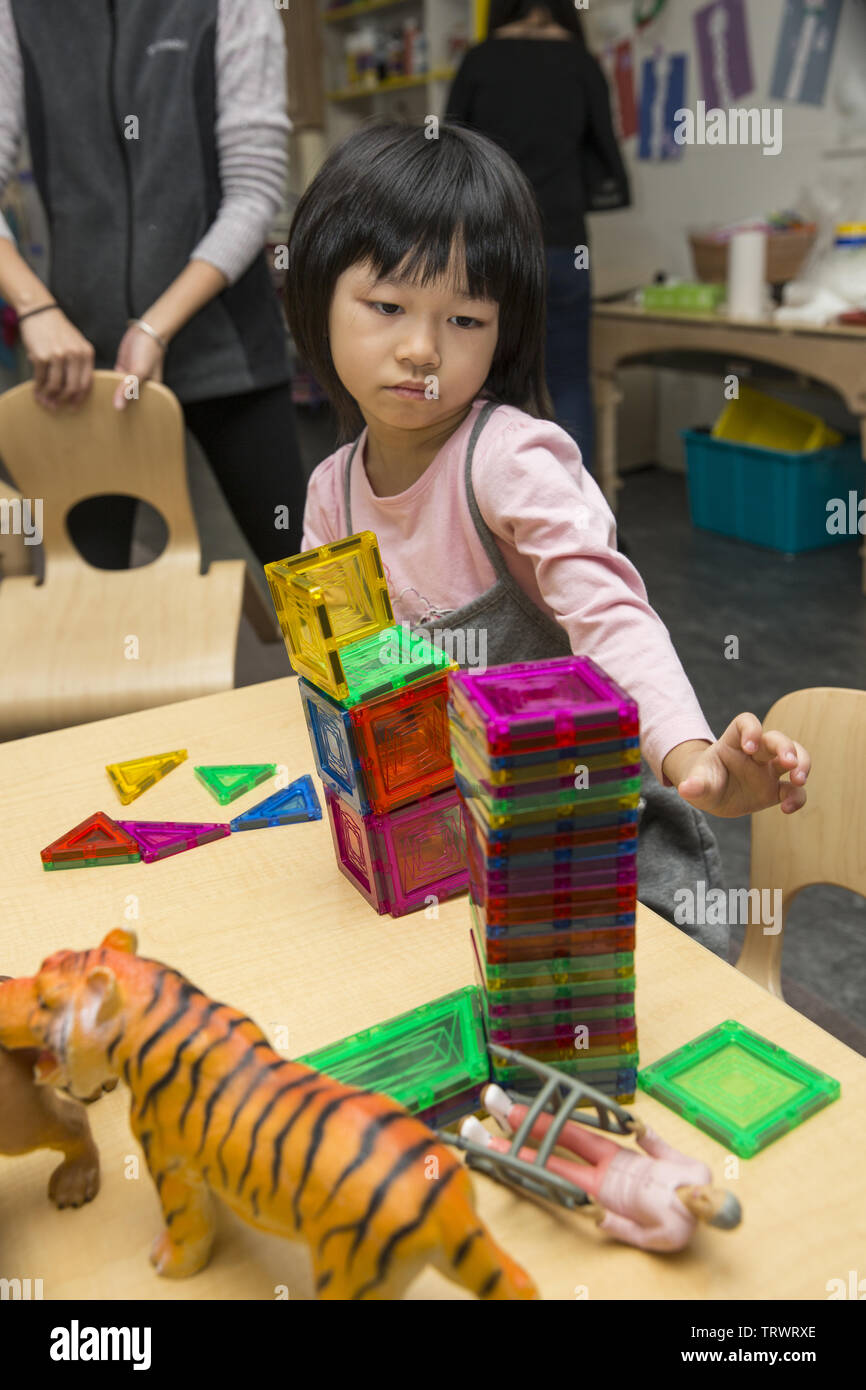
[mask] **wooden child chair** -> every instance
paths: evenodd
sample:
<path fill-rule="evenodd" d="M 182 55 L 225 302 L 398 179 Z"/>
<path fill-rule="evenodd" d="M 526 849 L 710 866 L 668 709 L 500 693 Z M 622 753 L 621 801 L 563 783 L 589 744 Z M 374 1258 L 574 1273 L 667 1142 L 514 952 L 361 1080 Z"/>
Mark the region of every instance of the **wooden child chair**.
<path fill-rule="evenodd" d="M 21 517 L 20 508 L 24 500 L 18 491 L 0 478 L 0 578 L 31 573 L 28 552 L 30 548 L 21 529 L 16 529 L 14 523 Z"/>
<path fill-rule="evenodd" d="M 812 757 L 812 768 L 806 785 L 807 805 L 789 817 L 776 808 L 752 816 L 750 887 L 782 891 L 782 929 L 777 935 L 765 934 L 761 922 L 749 921 L 737 967 L 775 996 L 783 998 L 780 976 L 784 927 L 789 905 L 801 888 L 820 883 L 833 884 L 866 896 L 866 690 L 819 687 L 788 693 L 773 705 L 764 721 L 764 728 L 781 729 L 804 746 Z"/>
<path fill-rule="evenodd" d="M 111 403 L 122 374 L 100 369 L 82 406 L 49 412 L 35 401 L 31 381 L 0 394 L 0 457 L 24 498 L 43 500 L 44 581 L 7 573 L 0 584 L 0 647 L 4 669 L 0 685 L 0 739 L 41 732 L 232 688 L 242 601 L 246 601 L 258 633 L 276 632 L 243 560 L 218 561 L 201 574 L 201 552 L 186 479 L 184 422 L 179 402 L 165 385 L 148 382 L 122 412 Z M 165 551 L 149 566 L 110 572 L 89 566 L 73 545 L 66 527 L 67 514 L 82 499 L 125 493 L 151 504 L 164 518 L 170 535 Z"/>

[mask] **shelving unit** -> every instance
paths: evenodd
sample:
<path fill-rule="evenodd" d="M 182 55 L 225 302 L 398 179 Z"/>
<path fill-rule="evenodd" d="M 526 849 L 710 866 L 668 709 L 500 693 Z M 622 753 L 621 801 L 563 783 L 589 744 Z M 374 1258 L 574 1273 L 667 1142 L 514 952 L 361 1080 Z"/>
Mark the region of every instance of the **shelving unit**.
<path fill-rule="evenodd" d="M 324 58 L 324 83 L 326 98 L 326 143 L 329 147 L 373 114 L 420 120 L 431 113 L 442 117 L 449 88 L 460 58 L 449 52 L 449 36 L 461 28 L 471 44 L 480 40 L 485 30 L 490 0 L 363 0 L 334 9 L 326 8 L 325 0 L 319 0 Z M 408 17 L 417 18 L 427 39 L 429 68 L 425 73 L 394 76 L 367 84 L 349 85 L 346 80 L 345 41 L 366 20 L 397 27 Z"/>
<path fill-rule="evenodd" d="M 426 87 L 432 83 L 450 82 L 457 69 L 452 67 L 437 70 L 433 72 L 408 76 L 392 76 L 369 87 L 348 86 L 342 89 L 330 91 L 326 94 L 329 101 L 342 101 L 366 99 L 375 94 L 418 87 Z M 389 4 L 394 0 L 387 0 Z"/>
<path fill-rule="evenodd" d="M 372 12 L 395 7 L 400 5 L 410 9 L 417 4 L 417 0 L 360 0 L 360 3 L 346 4 L 334 9 L 326 9 L 324 16 L 325 23 L 337 23 L 362 17 Z"/>

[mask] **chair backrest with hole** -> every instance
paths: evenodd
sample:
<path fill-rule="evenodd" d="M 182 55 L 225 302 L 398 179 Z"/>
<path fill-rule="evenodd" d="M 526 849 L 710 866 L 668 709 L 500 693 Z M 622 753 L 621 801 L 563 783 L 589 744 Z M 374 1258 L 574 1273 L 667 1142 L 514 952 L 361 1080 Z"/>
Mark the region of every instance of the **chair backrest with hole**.
<path fill-rule="evenodd" d="M 780 977 L 784 923 L 792 899 L 805 887 L 821 883 L 837 885 L 866 897 L 866 690 L 819 687 L 792 692 L 773 704 L 764 721 L 765 729 L 779 729 L 804 746 L 813 761 L 806 787 L 807 804 L 794 814 L 785 815 L 777 807 L 752 816 L 750 887 L 781 892 L 782 930 L 766 932 L 767 923 L 751 920 L 737 967 L 773 993 L 782 998 Z M 815 924 L 815 949 L 820 950 L 820 923 Z"/>
<path fill-rule="evenodd" d="M 51 412 L 35 403 L 32 382 L 0 395 L 0 456 L 25 498 L 41 499 L 45 580 L 39 585 L 32 576 L 6 577 L 0 585 L 0 651 L 6 654 L 0 690 L 0 738 L 21 736 L 231 689 L 246 568 L 241 560 L 214 561 L 204 575 L 186 476 L 183 418 L 178 401 L 166 387 L 148 382 L 124 411 L 115 411 L 111 400 L 123 375 L 98 370 L 90 394 L 80 407 Z M 168 544 L 156 560 L 140 568 L 112 571 L 94 568 L 82 558 L 68 534 L 66 519 L 71 509 L 89 497 L 125 493 L 149 503 L 163 516 L 169 531 Z"/>
<path fill-rule="evenodd" d="M 0 394 L 0 457 L 23 497 L 43 500 L 43 536 L 46 584 L 52 581 L 52 565 L 59 561 L 82 561 L 65 525 L 67 515 L 78 502 L 101 495 L 127 494 L 148 502 L 165 520 L 169 533 L 168 545 L 157 563 L 185 561 L 197 570 L 200 566 L 200 546 L 186 478 L 184 421 L 180 404 L 172 392 L 162 384 L 147 382 L 140 387 L 140 399 L 128 401 L 125 410 L 116 410 L 111 402 L 123 374 L 98 369 L 87 397 L 81 406 L 50 411 L 35 401 L 32 381 Z"/>

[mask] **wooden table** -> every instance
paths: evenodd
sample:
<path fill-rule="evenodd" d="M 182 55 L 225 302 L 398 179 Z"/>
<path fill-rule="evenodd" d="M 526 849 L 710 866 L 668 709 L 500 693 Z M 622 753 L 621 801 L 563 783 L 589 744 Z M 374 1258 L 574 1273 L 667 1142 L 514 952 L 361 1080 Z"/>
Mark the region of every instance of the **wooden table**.
<path fill-rule="evenodd" d="M 836 324 L 827 326 L 781 325 L 768 321 L 731 320 L 721 314 L 648 311 L 630 302 L 593 303 L 591 354 L 593 388 L 598 416 L 598 452 L 600 484 L 610 506 L 616 511 L 616 494 L 620 485 L 617 472 L 616 413 L 621 396 L 616 377 L 619 367 L 649 362 L 667 353 L 710 353 L 729 358 L 779 366 L 829 386 L 842 397 L 848 409 L 859 419 L 863 454 L 866 460 L 866 328 Z M 866 594 L 866 542 L 860 552 L 863 559 L 862 586 Z"/>
<path fill-rule="evenodd" d="M 251 1014 L 292 1055 L 302 1054 L 472 981 L 466 897 L 442 904 L 438 920 L 378 918 L 336 869 L 327 822 L 243 833 L 156 864 L 44 873 L 39 849 L 96 809 L 120 810 L 102 767 L 107 762 L 186 746 L 191 758 L 133 805 L 139 818 L 218 819 L 215 804 L 193 775 L 193 762 L 277 761 L 297 776 L 313 767 L 294 679 L 287 679 L 0 745 L 0 973 L 28 974 L 55 948 L 88 948 L 119 924 L 137 928 L 142 953 L 166 960 L 209 992 Z M 701 1229 L 690 1250 L 675 1256 L 653 1255 L 614 1243 L 581 1217 L 543 1209 L 478 1176 L 479 1210 L 497 1238 L 530 1271 L 547 1299 L 591 1298 L 825 1299 L 827 1281 L 863 1267 L 866 1232 L 861 1144 L 866 1110 L 866 1061 L 645 908 L 638 920 L 637 1009 L 641 1059 L 653 1061 L 728 1016 L 739 1020 L 841 1080 L 843 1098 L 756 1157 L 727 1167 L 725 1149 L 640 1092 L 633 1109 L 672 1143 L 710 1163 L 718 1180 L 738 1193 L 746 1215 L 734 1234 Z M 123 1085 L 88 1110 L 103 1162 L 99 1197 L 83 1210 L 56 1212 L 44 1194 L 56 1157 L 47 1153 L 0 1159 L 0 1277 L 43 1278 L 44 1298 L 272 1299 L 281 1284 L 294 1300 L 312 1297 L 306 1249 L 257 1233 L 224 1211 L 211 1265 L 189 1282 L 164 1281 L 153 1273 L 146 1254 L 160 1223 L 155 1192 L 143 1166 L 128 1126 Z M 432 1270 L 419 1276 L 410 1295 L 420 1300 L 460 1297 L 462 1293 Z M 267 785 L 230 807 L 235 814 L 267 793 Z"/>

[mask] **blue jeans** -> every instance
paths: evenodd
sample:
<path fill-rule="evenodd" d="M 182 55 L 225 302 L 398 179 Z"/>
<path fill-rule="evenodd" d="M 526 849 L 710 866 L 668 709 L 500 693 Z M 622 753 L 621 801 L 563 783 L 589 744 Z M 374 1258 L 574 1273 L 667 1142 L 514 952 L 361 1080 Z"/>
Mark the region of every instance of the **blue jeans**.
<path fill-rule="evenodd" d="M 580 448 L 584 465 L 593 472 L 594 419 L 589 373 L 590 274 L 588 269 L 575 269 L 573 248 L 548 247 L 546 251 L 548 282 L 547 293 L 546 372 L 548 388 L 553 400 L 557 421 L 571 436 Z"/>

